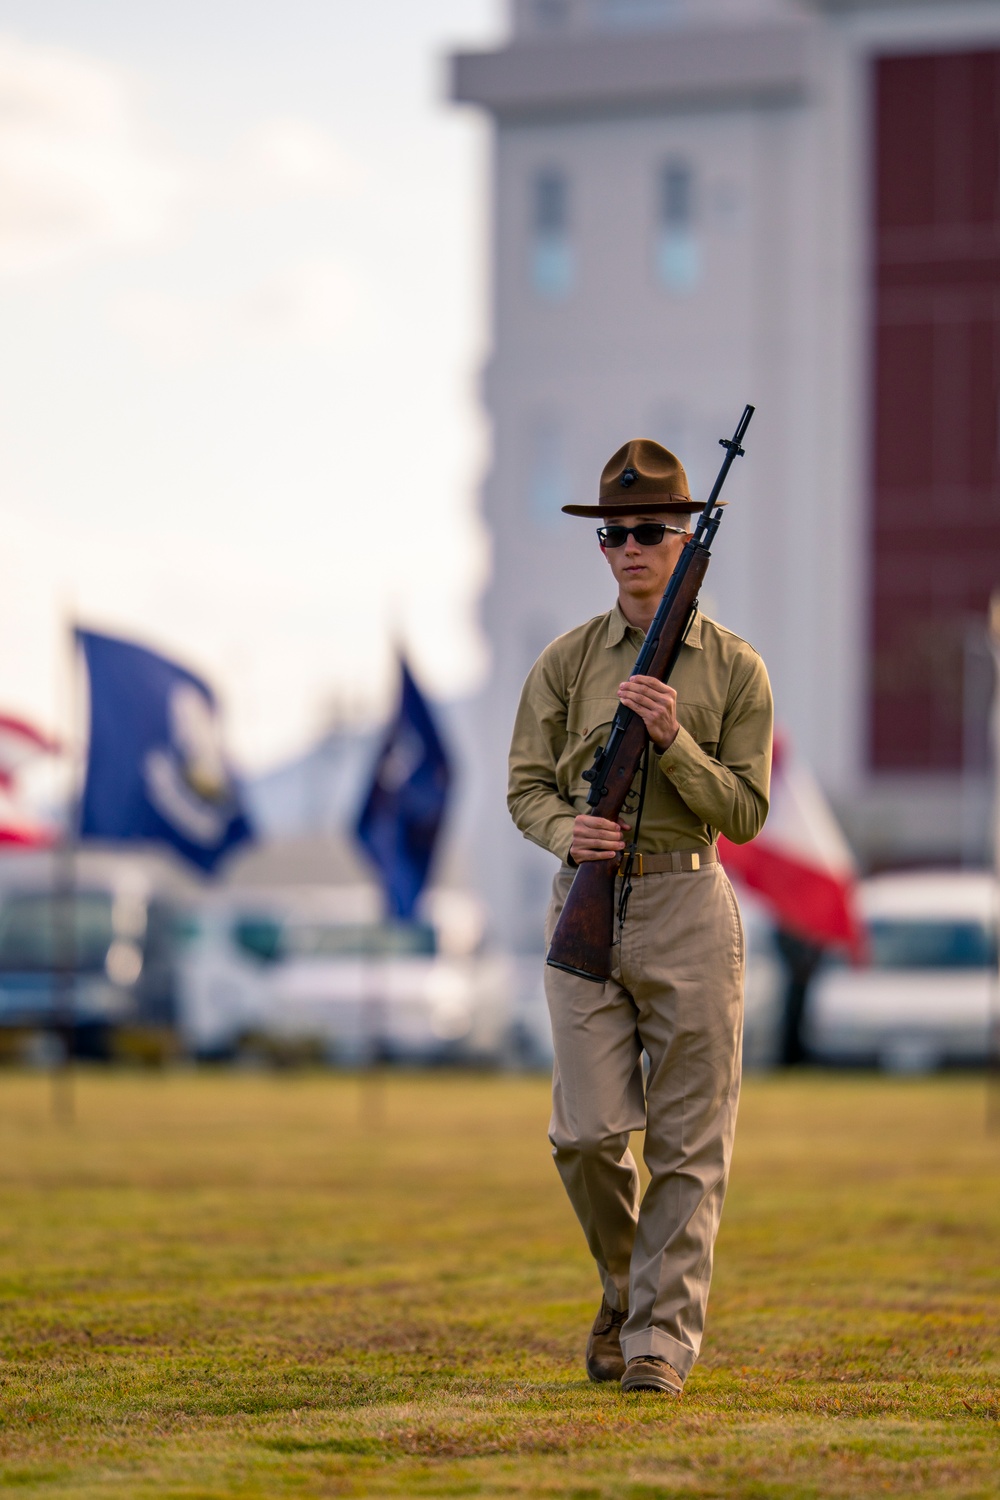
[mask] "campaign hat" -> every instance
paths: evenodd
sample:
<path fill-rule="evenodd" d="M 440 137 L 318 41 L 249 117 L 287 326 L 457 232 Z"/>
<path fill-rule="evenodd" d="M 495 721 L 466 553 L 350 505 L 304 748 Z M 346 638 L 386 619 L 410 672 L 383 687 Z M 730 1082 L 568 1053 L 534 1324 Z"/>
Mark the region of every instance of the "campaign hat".
<path fill-rule="evenodd" d="M 663 446 L 649 439 L 633 439 L 617 450 L 602 471 L 598 503 L 594 505 L 564 505 L 561 510 L 573 516 L 598 517 L 644 513 L 693 513 L 703 507 L 691 497 L 686 473 L 679 459 Z"/>

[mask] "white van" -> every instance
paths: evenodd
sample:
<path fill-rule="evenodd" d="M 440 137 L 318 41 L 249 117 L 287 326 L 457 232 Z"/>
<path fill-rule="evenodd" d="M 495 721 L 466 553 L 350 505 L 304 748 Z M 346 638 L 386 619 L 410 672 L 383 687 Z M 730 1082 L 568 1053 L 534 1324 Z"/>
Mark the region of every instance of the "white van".
<path fill-rule="evenodd" d="M 947 1064 L 984 1064 L 988 1059 L 997 1010 L 996 881 L 991 873 L 959 871 L 923 871 L 875 876 L 860 883 L 859 904 L 868 935 L 868 955 L 860 967 L 829 963 L 818 972 L 810 988 L 802 1037 L 810 1055 L 819 1061 L 880 1066 L 893 1071 L 926 1071 Z"/>
<path fill-rule="evenodd" d="M 510 1024 L 511 973 L 503 959 L 481 952 L 481 921 L 459 892 L 430 892 L 425 921 L 402 924 L 384 921 L 376 892 L 360 886 L 305 890 L 222 892 L 193 904 L 186 919 L 177 965 L 178 1022 L 187 1051 L 202 1057 L 280 1057 L 311 1052 L 318 1059 L 351 1065 L 379 1059 L 419 1062 L 444 1060 L 495 1061 L 502 1057 Z"/>

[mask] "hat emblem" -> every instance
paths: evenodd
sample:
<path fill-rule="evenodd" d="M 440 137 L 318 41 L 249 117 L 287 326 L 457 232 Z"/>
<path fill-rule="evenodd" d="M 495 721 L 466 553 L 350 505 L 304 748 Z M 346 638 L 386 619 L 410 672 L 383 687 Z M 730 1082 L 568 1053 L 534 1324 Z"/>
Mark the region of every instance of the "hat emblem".
<path fill-rule="evenodd" d="M 625 443 L 614 453 L 602 470 L 597 504 L 591 505 L 568 505 L 561 507 L 566 514 L 607 518 L 635 513 L 638 505 L 644 514 L 679 513 L 689 514 L 701 508 L 690 497 L 687 479 L 680 459 L 653 440 L 639 438 Z"/>

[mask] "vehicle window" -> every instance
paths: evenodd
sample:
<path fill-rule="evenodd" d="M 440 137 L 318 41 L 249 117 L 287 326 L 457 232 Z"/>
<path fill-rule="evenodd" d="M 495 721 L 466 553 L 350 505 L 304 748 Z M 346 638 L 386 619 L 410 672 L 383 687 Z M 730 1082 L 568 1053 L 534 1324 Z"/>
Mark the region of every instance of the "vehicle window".
<path fill-rule="evenodd" d="M 169 935 L 174 944 L 179 947 L 184 947 L 194 944 L 202 937 L 204 928 L 196 913 L 189 911 L 174 912 L 168 920 Z"/>
<path fill-rule="evenodd" d="M 49 892 L 8 896 L 0 910 L 0 972 L 48 972 L 60 967 L 71 967 L 78 972 L 102 971 L 113 938 L 111 893 L 81 892 L 69 897 L 58 897 Z"/>
<path fill-rule="evenodd" d="M 992 934 L 984 924 L 974 921 L 898 921 L 876 920 L 869 925 L 870 962 L 873 968 L 890 969 L 969 969 L 989 967 L 996 963 L 996 950 Z"/>
<path fill-rule="evenodd" d="M 419 923 L 393 924 L 356 923 L 352 924 L 306 924 L 289 928 L 287 935 L 287 952 L 298 957 L 397 957 L 433 955 L 436 950 L 435 934 L 431 926 Z"/>
<path fill-rule="evenodd" d="M 271 918 L 263 917 L 243 917 L 233 924 L 232 935 L 236 946 L 252 957 L 263 962 L 275 962 L 283 955 L 283 936 L 281 923 Z"/>

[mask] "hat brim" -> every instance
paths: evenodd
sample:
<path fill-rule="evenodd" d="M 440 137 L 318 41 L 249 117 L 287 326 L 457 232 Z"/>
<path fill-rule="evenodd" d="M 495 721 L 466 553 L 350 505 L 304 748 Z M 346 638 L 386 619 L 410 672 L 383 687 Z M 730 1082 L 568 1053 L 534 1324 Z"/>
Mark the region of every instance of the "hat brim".
<path fill-rule="evenodd" d="M 651 500 L 636 495 L 630 503 L 621 503 L 614 505 L 607 503 L 589 506 L 577 505 L 566 505 L 561 508 L 563 513 L 574 516 L 597 518 L 618 515 L 661 514 L 691 514 L 702 511 L 703 505 L 690 499 L 669 501 Z"/>

